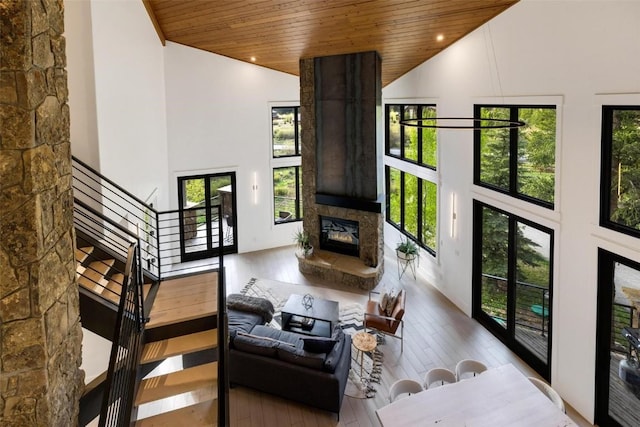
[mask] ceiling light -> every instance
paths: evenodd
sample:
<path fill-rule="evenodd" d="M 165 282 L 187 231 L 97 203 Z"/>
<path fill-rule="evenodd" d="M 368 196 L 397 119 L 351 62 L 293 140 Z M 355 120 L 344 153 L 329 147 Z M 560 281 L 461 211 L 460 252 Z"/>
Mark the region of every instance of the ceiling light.
<path fill-rule="evenodd" d="M 256 60 L 256 58 L 257 57 L 253 56 L 250 58 L 251 62 L 255 62 Z"/>
<path fill-rule="evenodd" d="M 444 38 L 443 34 L 438 34 L 436 37 L 436 41 L 440 42 L 444 40 Z"/>

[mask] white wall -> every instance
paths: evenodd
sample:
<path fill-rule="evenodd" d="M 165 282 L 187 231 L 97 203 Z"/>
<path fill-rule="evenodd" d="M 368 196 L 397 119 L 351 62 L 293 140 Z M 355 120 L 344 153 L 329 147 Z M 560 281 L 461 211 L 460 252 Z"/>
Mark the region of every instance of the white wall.
<path fill-rule="evenodd" d="M 597 248 L 601 246 L 635 260 L 640 260 L 640 241 L 598 227 L 601 104 L 640 103 L 640 1 L 550 1 L 524 0 L 383 90 L 385 102 L 408 97 L 436 98 L 439 116 L 472 116 L 474 103 L 487 102 L 552 101 L 559 104 L 556 209 L 550 212 L 473 186 L 473 134 L 468 131 L 439 131 L 440 209 L 440 243 L 438 258 L 421 265 L 423 271 L 443 293 L 469 314 L 471 309 L 472 230 L 472 199 L 478 199 L 555 229 L 554 334 L 552 341 L 552 381 L 563 397 L 587 419 L 593 420 L 594 403 Z M 457 214 L 456 238 L 450 237 L 452 193 L 456 196 Z"/>
<path fill-rule="evenodd" d="M 297 77 L 177 44 L 168 41 L 165 52 L 167 99 L 168 134 L 168 148 L 171 207 L 177 208 L 177 177 L 206 173 L 236 171 L 238 250 L 242 252 L 292 244 L 292 235 L 300 223 L 273 225 L 271 154 L 271 123 L 270 102 L 289 102 L 293 105 L 299 105 L 299 81 Z M 253 185 L 254 173 L 258 184 L 257 198 L 254 203 Z"/>
<path fill-rule="evenodd" d="M 65 30 L 68 79 L 70 118 L 70 138 L 72 154 L 94 168 L 100 168 L 98 137 L 95 89 L 94 62 L 91 20 L 91 2 L 75 0 L 65 2 Z"/>
<path fill-rule="evenodd" d="M 167 152 L 164 62 L 164 50 L 141 1 L 121 1 L 91 0 L 91 33 L 73 34 L 77 37 L 92 38 L 95 70 L 95 107 L 97 111 L 98 140 L 101 172 L 119 184 L 124 186 L 133 194 L 144 200 L 158 187 L 158 203 L 161 210 L 168 205 Z"/>

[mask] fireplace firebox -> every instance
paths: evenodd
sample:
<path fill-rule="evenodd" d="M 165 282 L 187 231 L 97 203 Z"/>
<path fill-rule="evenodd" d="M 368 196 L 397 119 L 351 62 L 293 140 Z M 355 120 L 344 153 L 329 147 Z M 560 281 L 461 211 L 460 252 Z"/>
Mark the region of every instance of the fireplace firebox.
<path fill-rule="evenodd" d="M 320 216 L 320 248 L 326 250 L 358 257 L 359 255 L 359 223 L 356 221 L 330 217 Z"/>

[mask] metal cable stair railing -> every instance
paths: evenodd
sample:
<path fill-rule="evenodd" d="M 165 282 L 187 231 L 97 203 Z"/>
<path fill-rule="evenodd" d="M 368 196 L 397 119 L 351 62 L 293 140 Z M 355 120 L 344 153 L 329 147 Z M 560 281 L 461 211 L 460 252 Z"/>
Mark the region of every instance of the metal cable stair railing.
<path fill-rule="evenodd" d="M 111 352 L 99 422 L 99 427 L 112 426 L 125 426 L 130 424 L 133 402 L 137 386 L 137 368 L 143 343 L 142 339 L 144 327 L 143 311 L 141 309 L 142 296 L 141 289 L 138 285 L 142 280 L 141 271 L 139 267 L 139 247 L 136 243 L 132 243 L 129 248 L 122 291 L 118 308 L 118 313 Z"/>
<path fill-rule="evenodd" d="M 111 219 L 140 237 L 141 243 L 140 249 L 142 266 L 148 275 L 156 280 L 160 279 L 158 224 L 158 212 L 141 200 L 79 159 L 72 157 L 74 199 L 81 202 L 99 212 L 103 217 Z"/>
<path fill-rule="evenodd" d="M 181 263 L 181 253 L 200 244 L 195 238 L 191 243 L 181 240 L 185 219 L 202 215 L 203 207 L 163 212 L 159 212 L 89 166 L 73 157 L 74 223 L 78 235 L 83 235 L 96 242 L 107 252 L 127 265 L 119 295 L 96 281 L 92 286 L 105 288 L 96 292 L 104 298 L 118 304 L 118 312 L 110 362 L 103 394 L 103 401 L 99 425 L 122 426 L 130 424 L 133 400 L 139 381 L 137 375 L 145 321 L 145 313 L 143 285 L 145 277 L 157 282 L 175 275 L 185 274 L 190 266 Z M 210 211 L 205 213 L 212 231 L 209 244 L 217 245 L 217 253 L 208 261 L 197 266 L 202 269 L 218 269 L 218 343 L 226 343 L 226 292 L 224 288 L 223 247 L 223 230 L 219 206 L 212 206 Z M 222 345 L 218 353 L 218 418 L 222 426 L 228 417 L 228 388 L 226 360 L 226 346 Z"/>

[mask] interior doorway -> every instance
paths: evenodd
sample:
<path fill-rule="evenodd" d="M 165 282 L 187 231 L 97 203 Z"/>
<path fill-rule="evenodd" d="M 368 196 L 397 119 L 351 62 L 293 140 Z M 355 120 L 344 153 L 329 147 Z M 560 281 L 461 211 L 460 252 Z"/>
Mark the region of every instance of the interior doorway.
<path fill-rule="evenodd" d="M 178 177 L 178 187 L 180 227 L 180 252 L 181 262 L 193 261 L 217 256 L 219 244 L 222 240 L 224 253 L 237 253 L 236 182 L 235 172 L 221 173 Z"/>

